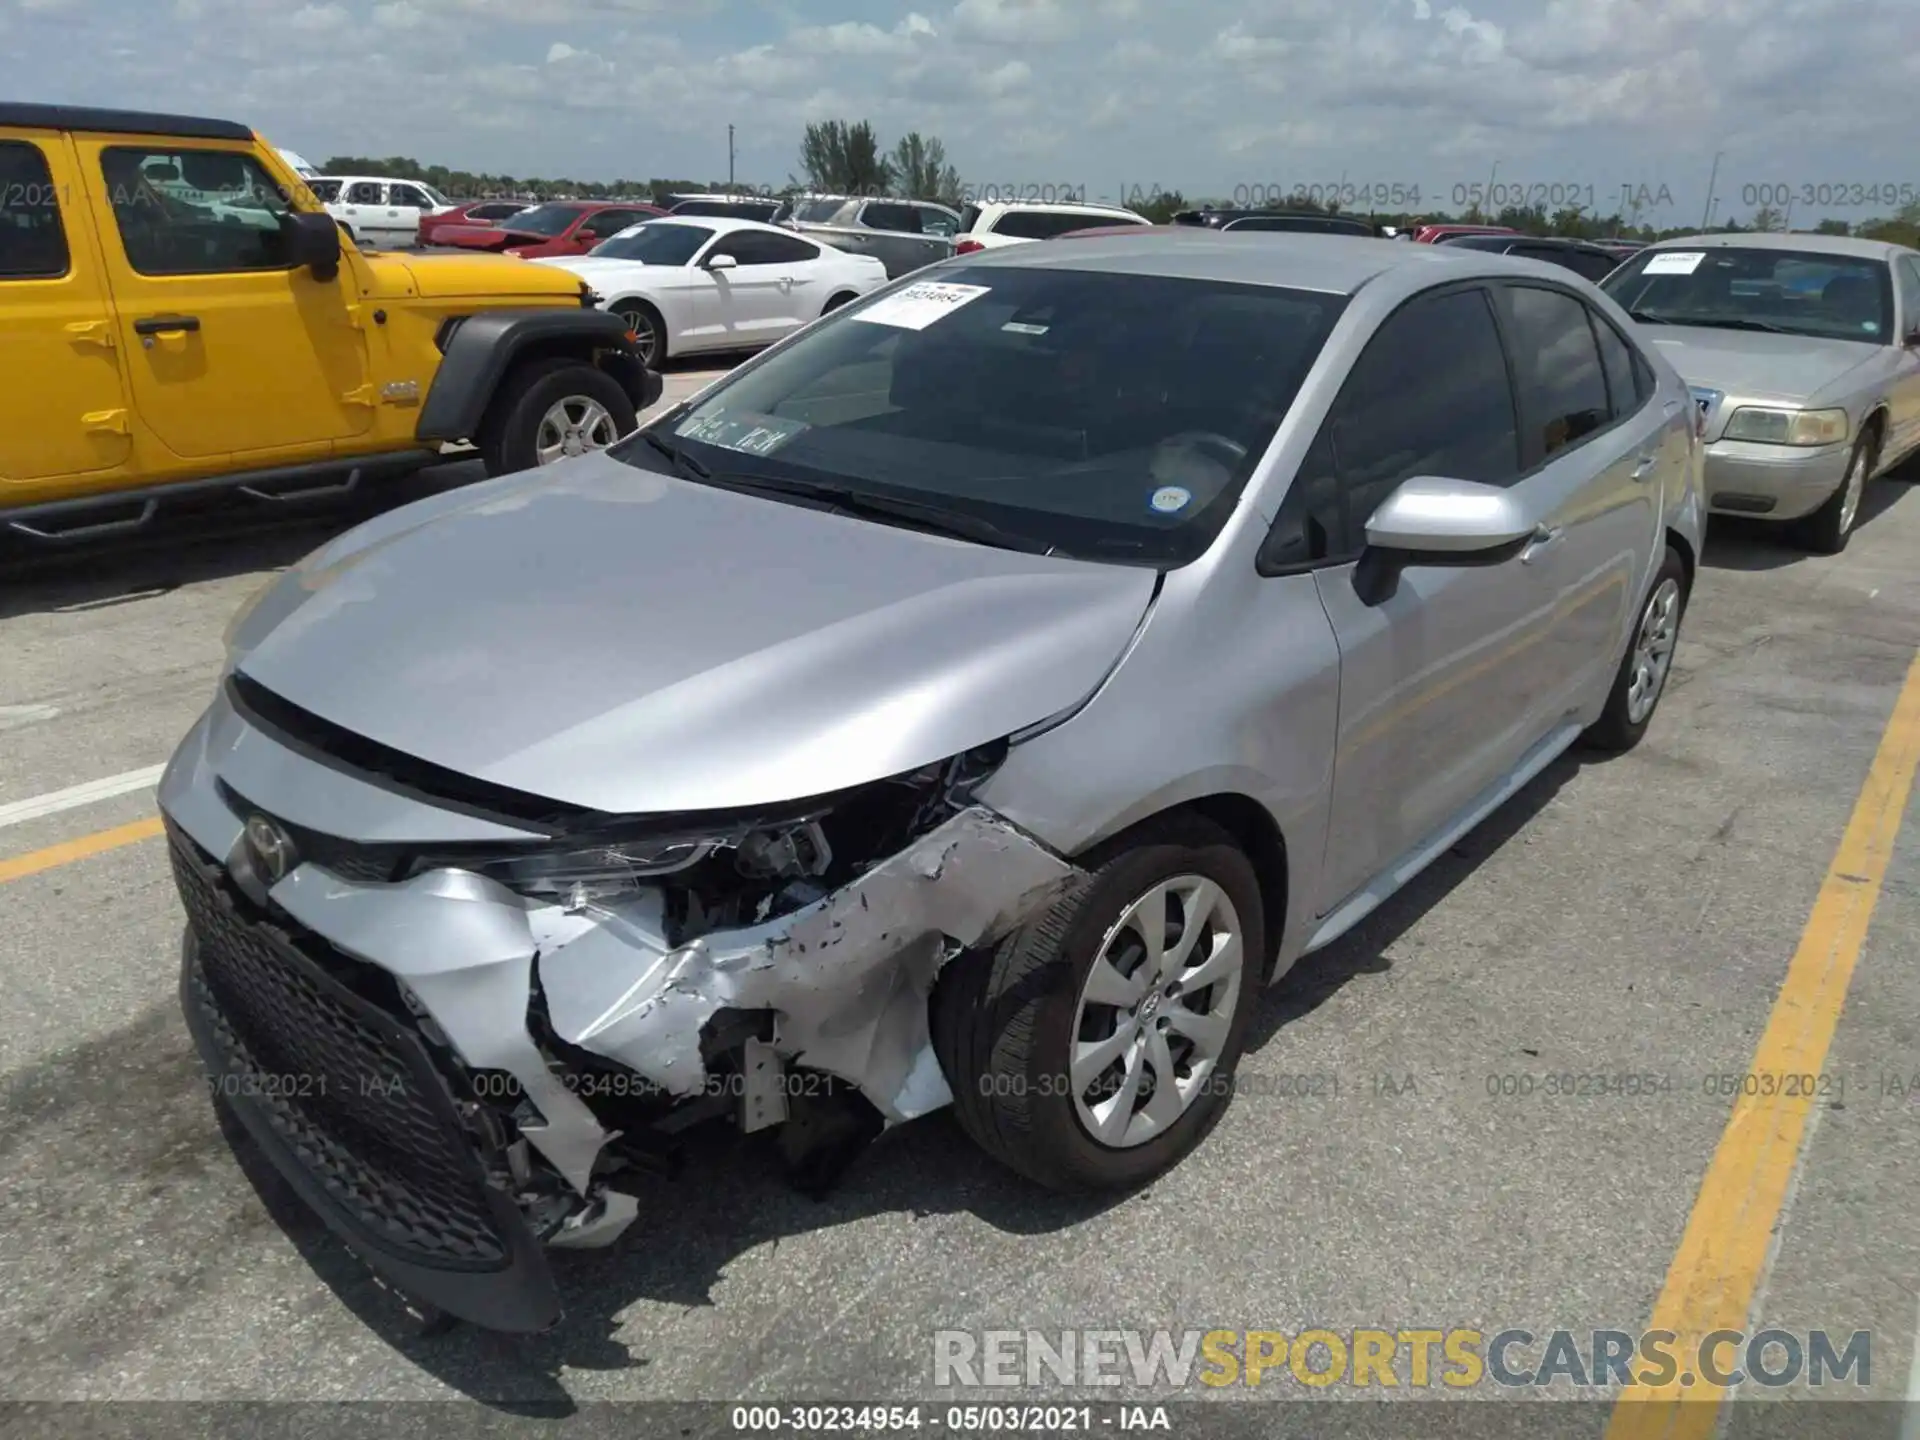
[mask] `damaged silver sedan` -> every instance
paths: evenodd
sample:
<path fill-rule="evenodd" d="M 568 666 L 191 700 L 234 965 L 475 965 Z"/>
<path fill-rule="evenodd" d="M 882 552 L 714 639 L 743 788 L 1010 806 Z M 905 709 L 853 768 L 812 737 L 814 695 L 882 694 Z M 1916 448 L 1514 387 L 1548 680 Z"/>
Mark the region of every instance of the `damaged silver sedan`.
<path fill-rule="evenodd" d="M 273 582 L 232 622 L 218 695 L 172 759 L 159 791 L 185 911 L 181 1003 L 217 1093 L 312 1206 L 387 1280 L 425 1305 L 505 1331 L 542 1330 L 560 1315 L 545 1250 L 614 1242 L 695 1123 L 774 1132 L 802 1184 L 825 1183 L 865 1137 L 947 1106 L 988 1153 L 1060 1189 L 1136 1185 L 1190 1153 L 1224 1110 L 1259 986 L 1341 935 L 1579 737 L 1618 751 L 1640 739 L 1665 684 L 1699 544 L 1698 440 L 1685 387 L 1600 294 L 1562 271 L 1498 256 L 1323 237 L 1166 235 L 1064 254 L 1034 245 L 948 263 L 825 318 L 604 453 L 419 502 L 352 529 Z"/>

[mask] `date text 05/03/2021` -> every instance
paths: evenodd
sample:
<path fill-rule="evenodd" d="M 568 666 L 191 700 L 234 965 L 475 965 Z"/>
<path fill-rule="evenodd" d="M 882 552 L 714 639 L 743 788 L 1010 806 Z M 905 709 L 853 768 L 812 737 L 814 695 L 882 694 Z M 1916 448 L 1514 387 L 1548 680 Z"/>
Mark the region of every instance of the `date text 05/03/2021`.
<path fill-rule="evenodd" d="M 974 1404 L 938 1405 L 917 1403 L 861 1404 L 744 1404 L 731 1407 L 729 1425 L 735 1433 L 808 1434 L 869 1434 L 895 1432 L 942 1431 L 965 1435 L 986 1433 L 1085 1434 L 1117 1430 L 1170 1432 L 1173 1428 L 1166 1406 L 1151 1404 Z"/>

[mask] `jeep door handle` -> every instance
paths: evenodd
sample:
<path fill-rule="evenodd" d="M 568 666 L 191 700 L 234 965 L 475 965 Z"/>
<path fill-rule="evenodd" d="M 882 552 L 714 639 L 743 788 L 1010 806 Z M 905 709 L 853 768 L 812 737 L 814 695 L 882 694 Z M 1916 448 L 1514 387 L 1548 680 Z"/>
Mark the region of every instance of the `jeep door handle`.
<path fill-rule="evenodd" d="M 174 333 L 198 332 L 202 326 L 198 317 L 174 315 L 146 317 L 135 321 L 133 327 L 136 334 L 146 336 Z"/>
<path fill-rule="evenodd" d="M 1637 481 L 1645 479 L 1655 468 L 1658 462 L 1658 455 L 1648 455 L 1640 458 L 1632 472 L 1632 478 Z"/>

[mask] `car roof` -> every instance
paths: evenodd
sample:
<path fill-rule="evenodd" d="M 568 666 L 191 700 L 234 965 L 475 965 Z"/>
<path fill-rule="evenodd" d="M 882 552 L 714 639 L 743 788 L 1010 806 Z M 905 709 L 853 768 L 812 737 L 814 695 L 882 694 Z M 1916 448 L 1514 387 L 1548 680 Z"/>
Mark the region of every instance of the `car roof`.
<path fill-rule="evenodd" d="M 162 135 L 172 137 L 252 141 L 256 136 L 251 127 L 227 120 L 151 112 L 59 105 L 8 102 L 0 104 L 0 126 L 55 130 Z"/>
<path fill-rule="evenodd" d="M 1601 243 L 1575 237 L 1555 236 L 1537 236 L 1517 234 L 1464 234 L 1448 237 L 1445 243 L 1469 249 L 1486 249 L 1494 245 L 1532 244 L 1562 248 L 1603 248 Z"/>
<path fill-rule="evenodd" d="M 1141 227 L 1138 236 L 1114 236 L 1103 246 L 1018 245 L 973 252 L 945 264 L 956 268 L 1058 268 L 1124 275 L 1159 276 L 1302 289 L 1349 295 L 1384 274 L 1430 267 L 1436 280 L 1508 276 L 1523 273 L 1565 279 L 1565 272 L 1548 264 L 1470 249 L 1409 244 L 1387 239 L 1302 232 L 1223 233 L 1206 227 Z"/>
<path fill-rule="evenodd" d="M 976 202 L 980 209 L 1023 210 L 1033 210 L 1063 212 L 1085 212 L 1091 214 L 1118 214 L 1123 215 L 1137 213 L 1118 203 L 1024 200 L 996 200 Z"/>
<path fill-rule="evenodd" d="M 1791 251 L 1847 257 L 1886 260 L 1899 256 L 1920 253 L 1909 247 L 1892 242 L 1853 237 L 1791 232 L 1732 232 L 1676 237 L 1648 246 L 1647 250 L 1736 248 Z"/>
<path fill-rule="evenodd" d="M 727 234 L 749 231 L 775 234 L 791 239 L 801 238 L 793 230 L 743 217 L 669 214 L 665 216 L 654 217 L 640 223 L 648 225 L 667 225 L 686 228 L 696 228 L 716 234 Z"/>

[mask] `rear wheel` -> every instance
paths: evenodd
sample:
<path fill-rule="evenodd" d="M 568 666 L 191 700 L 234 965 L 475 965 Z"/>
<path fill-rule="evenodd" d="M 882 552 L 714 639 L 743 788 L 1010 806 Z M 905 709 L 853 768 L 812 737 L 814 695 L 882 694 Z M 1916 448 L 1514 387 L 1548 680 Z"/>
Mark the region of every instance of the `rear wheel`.
<path fill-rule="evenodd" d="M 1687 571 L 1679 553 L 1669 544 L 1637 622 L 1600 719 L 1582 737 L 1594 749 L 1617 753 L 1633 748 L 1645 734 L 1667 682 L 1688 595 Z"/>
<path fill-rule="evenodd" d="M 572 357 L 533 362 L 510 374 L 494 400 L 478 443 L 489 474 L 496 476 L 523 471 L 606 448 L 638 427 L 634 403 L 616 380 L 587 361 Z"/>
<path fill-rule="evenodd" d="M 831 297 L 823 308 L 822 315 L 830 314 L 850 303 L 856 297 L 851 293 L 842 293 Z"/>
<path fill-rule="evenodd" d="M 619 316 L 635 335 L 638 357 L 647 368 L 656 370 L 667 357 L 666 331 L 661 317 L 653 307 L 641 301 L 621 301 L 613 307 L 613 313 Z"/>
<path fill-rule="evenodd" d="M 1798 537 L 1802 546 L 1813 554 L 1831 555 L 1841 553 L 1847 546 L 1857 520 L 1859 506 L 1875 462 L 1878 440 L 1877 431 L 1871 429 L 1861 435 L 1850 457 L 1845 475 L 1832 496 L 1817 510 L 1798 523 Z"/>
<path fill-rule="evenodd" d="M 1181 816 L 1154 823 L 1099 863 L 1078 887 L 994 948 L 955 959 L 941 975 L 933 1006 L 934 1043 L 953 1092 L 958 1122 L 989 1154 L 1042 1185 L 1066 1191 L 1128 1187 L 1172 1167 L 1200 1143 L 1225 1108 L 1257 993 L 1266 934 L 1258 883 L 1250 862 L 1224 831 L 1197 817 Z"/>

